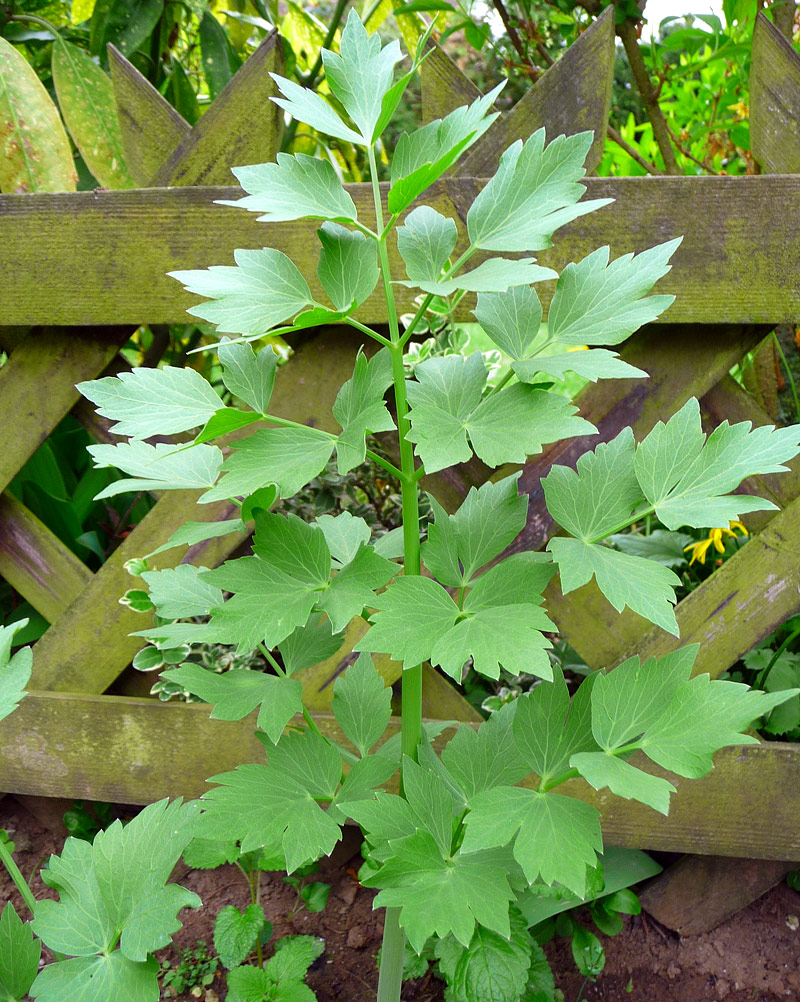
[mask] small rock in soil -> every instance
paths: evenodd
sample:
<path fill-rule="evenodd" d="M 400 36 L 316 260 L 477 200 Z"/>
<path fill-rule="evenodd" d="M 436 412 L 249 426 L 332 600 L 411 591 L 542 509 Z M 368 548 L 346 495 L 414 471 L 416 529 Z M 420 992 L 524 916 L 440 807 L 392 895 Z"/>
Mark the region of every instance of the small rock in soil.
<path fill-rule="evenodd" d="M 360 949 L 367 945 L 369 938 L 366 928 L 362 926 L 354 926 L 348 931 L 346 943 L 349 948 Z"/>
<path fill-rule="evenodd" d="M 726 981 L 721 979 L 717 981 L 715 986 L 717 995 L 719 999 L 725 998 L 729 994 L 730 990 L 730 984 Z"/>

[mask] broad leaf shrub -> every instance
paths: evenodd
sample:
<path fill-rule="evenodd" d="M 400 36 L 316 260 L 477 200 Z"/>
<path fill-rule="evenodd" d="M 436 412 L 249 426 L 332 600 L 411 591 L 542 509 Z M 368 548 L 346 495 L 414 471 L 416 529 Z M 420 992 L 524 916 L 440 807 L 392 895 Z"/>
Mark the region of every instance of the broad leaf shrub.
<path fill-rule="evenodd" d="M 517 473 L 471 491 L 453 515 L 431 500 L 433 520 L 420 546 L 418 480 L 475 454 L 489 466 L 523 462 L 545 444 L 594 431 L 567 399 L 548 390 L 554 375 L 571 369 L 591 378 L 643 376 L 609 349 L 667 308 L 670 296 L 648 296 L 680 240 L 612 260 L 604 247 L 557 274 L 534 260 L 560 226 L 606 203 L 580 201 L 589 134 L 546 140 L 542 131 L 511 146 L 467 213 L 461 253 L 455 220 L 415 202 L 495 118 L 487 98 L 399 138 L 387 192 L 380 189 L 374 148 L 424 50 L 421 42 L 410 71 L 394 82 L 399 45 L 382 46 L 351 12 L 338 55 L 325 54 L 328 82 L 338 107 L 280 77 L 281 106 L 314 128 L 363 147 L 370 162 L 375 218 L 364 221 L 329 163 L 291 156 L 236 172 L 247 193 L 240 205 L 268 219 L 320 219 L 319 295 L 288 256 L 272 248 L 237 250 L 234 265 L 174 273 L 187 289 L 206 298 L 190 311 L 219 328 L 223 382 L 242 406 L 228 407 L 192 369 L 143 369 L 82 384 L 81 390 L 128 441 L 91 447 L 97 466 L 113 465 L 131 478 L 104 490 L 202 488 L 201 504 L 229 497 L 242 505 L 242 519 L 181 529 L 169 544 L 184 545 L 255 522 L 252 553 L 211 570 L 185 564 L 162 572 L 139 565 L 158 619 L 143 635 L 166 651 L 197 641 L 260 649 L 275 674 L 233 669 L 221 676 L 187 663 L 163 675 L 213 705 L 214 717 L 236 721 L 255 710 L 266 759 L 218 776 L 197 805 L 153 805 L 122 831 L 113 826 L 91 845 L 70 843 L 47 871 L 61 901 L 36 904 L 34 931 L 68 958 L 43 969 L 30 990 L 36 999 L 157 999 L 156 965 L 149 957 L 176 929 L 175 910 L 196 900 L 163 880 L 190 836 L 279 857 L 290 874 L 334 850 L 348 817 L 362 826 L 368 852 L 362 878 L 386 912 L 378 998 L 399 1000 L 406 941 L 414 954 L 435 956 L 456 1001 L 489 998 L 513 1000 L 551 998 L 554 984 L 517 904 L 530 888 L 554 887 L 583 898 L 602 889 L 600 816 L 595 807 L 557 791 L 571 777 L 667 813 L 673 784 L 629 761 L 634 751 L 681 777 L 702 777 L 720 747 L 756 740 L 741 730 L 798 691 L 761 693 L 737 683 L 692 676 L 695 646 L 588 676 L 571 701 L 563 676 L 546 655 L 554 625 L 543 607 L 543 589 L 556 572 L 566 593 L 593 578 L 617 610 L 627 606 L 676 636 L 674 574 L 667 566 L 607 546 L 605 541 L 650 512 L 667 528 L 716 526 L 772 503 L 732 492 L 745 476 L 779 470 L 800 448 L 799 431 L 723 424 L 706 438 L 695 399 L 637 444 L 630 429 L 582 457 L 575 470 L 555 466 L 543 483 L 548 508 L 564 531 L 541 553 L 524 552 L 496 561 L 525 525 L 528 498 L 517 493 Z M 366 341 L 334 403 L 338 435 L 269 414 L 277 358 L 270 347 L 255 353 L 250 340 L 336 321 L 360 329 Z M 370 455 L 402 484 L 403 564 L 393 543 L 373 542 L 368 524 L 348 512 L 307 521 L 268 510 L 319 475 L 333 455 L 343 475 Z M 543 681 L 475 729 L 461 725 L 437 754 L 421 719 L 422 663 L 429 660 L 459 682 L 469 660 L 477 672 L 496 679 L 501 668 L 536 675 Z M 478 293 L 475 315 L 490 339 L 512 359 L 511 369 L 489 389 L 482 354 L 434 356 L 405 372 L 403 353 L 434 299 L 454 310 L 467 291 Z M 359 658 L 334 685 L 333 711 L 341 733 L 324 732 L 303 705 L 298 671 L 333 654 L 348 623 L 366 609 L 372 625 L 356 646 Z M 402 662 L 402 729 L 390 737 L 390 695 L 371 658 L 378 652 Z M 237 966 L 228 975 L 235 997 L 270 999 L 272 969 Z M 389 337 L 364 326 L 353 314 L 379 284 L 386 301 Z M 420 309 L 400 329 L 392 281 L 420 291 Z M 397 430 L 399 467 L 368 449 L 367 433 Z M 267 422 L 224 453 L 214 439 L 256 421 Z M 150 445 L 146 438 L 200 429 L 191 446 Z M 557 279 L 546 328 L 535 283 Z M 389 274 L 390 243 L 403 261 L 406 277 Z M 17 686 L 12 671 L 5 703 L 12 709 Z M 384 790 L 399 770 L 401 794 Z M 539 357 L 555 341 L 565 352 Z"/>

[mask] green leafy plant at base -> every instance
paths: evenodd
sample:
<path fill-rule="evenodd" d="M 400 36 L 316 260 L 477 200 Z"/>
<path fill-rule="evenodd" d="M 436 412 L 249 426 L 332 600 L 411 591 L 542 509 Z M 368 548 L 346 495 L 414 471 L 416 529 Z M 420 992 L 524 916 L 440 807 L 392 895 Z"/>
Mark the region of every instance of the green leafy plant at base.
<path fill-rule="evenodd" d="M 574 470 L 555 465 L 542 483 L 547 506 L 562 529 L 543 553 L 521 552 L 497 562 L 525 525 L 529 498 L 518 493 L 518 473 L 472 489 L 453 515 L 431 498 L 433 519 L 420 543 L 419 478 L 476 456 L 491 467 L 523 462 L 546 444 L 595 430 L 550 383 L 568 369 L 587 379 L 643 376 L 610 349 L 668 308 L 672 297 L 647 294 L 667 271 L 678 240 L 612 260 L 604 247 L 557 273 L 535 261 L 559 227 L 607 203 L 580 201 L 589 134 L 545 140 L 543 129 L 510 147 L 466 214 L 465 228 L 419 199 L 491 124 L 494 93 L 399 138 L 383 189 L 374 150 L 426 48 L 423 37 L 409 68 L 395 79 L 402 54 L 397 41 L 383 47 L 351 11 L 338 53 L 323 52 L 327 82 L 346 118 L 320 97 L 278 77 L 281 108 L 312 127 L 366 151 L 374 208 L 362 214 L 328 162 L 297 154 L 235 171 L 247 195 L 238 204 L 268 220 L 319 219 L 320 256 L 314 288 L 288 256 L 270 247 L 235 251 L 236 265 L 174 273 L 187 289 L 206 298 L 191 311 L 229 336 L 216 346 L 225 386 L 239 404 L 229 407 L 199 373 L 189 368 L 140 368 L 80 385 L 125 442 L 90 447 L 98 467 L 111 465 L 128 475 L 103 491 L 202 489 L 201 503 L 234 498 L 242 516 L 221 524 L 189 523 L 167 545 L 188 544 L 255 524 L 252 553 L 211 570 L 184 564 L 144 576 L 159 622 L 139 633 L 169 651 L 197 641 L 261 650 L 273 673 L 232 670 L 219 675 L 188 663 L 163 674 L 213 705 L 213 717 L 237 721 L 254 711 L 267 762 L 246 763 L 220 776 L 197 804 L 153 804 L 123 829 L 115 823 L 90 845 L 72 839 L 46 871 L 61 900 L 35 903 L 33 931 L 67 958 L 42 969 L 30 989 L 37 1000 L 150 1002 L 159 987 L 152 952 L 169 941 L 178 908 L 198 903 L 193 894 L 163 882 L 191 837 L 234 842 L 242 854 L 278 846 L 290 875 L 334 850 L 348 817 L 361 825 L 368 847 L 363 880 L 385 913 L 378 1002 L 399 1000 L 406 940 L 417 954 L 435 936 L 437 961 L 458 998 L 485 999 L 488 969 L 494 996 L 511 1002 L 552 997 L 553 983 L 520 908 L 530 887 L 557 887 L 583 898 L 596 883 L 602 843 L 599 811 L 558 789 L 572 777 L 667 814 L 674 785 L 640 767 L 646 759 L 685 778 L 704 776 L 722 746 L 756 741 L 741 730 L 798 692 L 764 693 L 692 673 L 696 646 L 589 675 L 573 697 L 547 653 L 554 626 L 543 607 L 543 589 L 557 571 L 565 594 L 594 579 L 614 607 L 631 609 L 675 635 L 675 573 L 664 565 L 610 548 L 604 541 L 649 515 L 668 528 L 717 526 L 772 503 L 732 492 L 744 476 L 781 470 L 800 447 L 799 430 L 723 424 L 706 438 L 695 399 L 637 443 L 630 429 L 582 456 Z M 333 323 L 349 323 L 366 338 L 332 408 L 338 434 L 269 414 L 277 358 L 271 349 L 255 354 L 248 340 Z M 398 479 L 402 503 L 403 561 L 349 511 L 308 521 L 269 509 L 319 475 L 334 454 L 340 475 L 371 458 Z M 440 753 L 422 719 L 422 664 L 428 661 L 459 682 L 466 664 L 491 679 L 505 671 L 536 676 L 543 681 L 479 726 L 451 729 Z M 409 342 L 433 298 L 446 299 L 454 316 L 467 293 L 478 293 L 473 316 L 510 365 L 489 392 L 483 354 L 433 356 L 405 373 Z M 358 657 L 335 682 L 332 708 L 338 730 L 308 712 L 295 673 L 330 656 L 349 622 L 366 610 L 371 626 L 355 646 Z M 295 960 L 281 950 L 263 966 L 238 965 L 228 975 L 229 999 L 266 999 Z M 401 731 L 390 736 L 391 695 L 371 655 L 389 655 L 402 665 Z M 356 311 L 380 283 L 385 302 L 389 336 L 361 322 Z M 394 293 L 396 281 L 423 295 L 418 311 L 401 328 Z M 396 431 L 396 464 L 370 449 L 367 433 Z M 258 421 L 267 422 L 224 454 L 214 439 Z M 13 710 L 25 684 L 13 668 L 0 705 Z M 556 280 L 546 327 L 535 283 Z M 197 430 L 193 443 L 181 447 L 146 439 Z M 402 274 L 389 270 L 390 245 L 404 265 Z"/>
<path fill-rule="evenodd" d="M 170 994 L 176 996 L 186 992 L 195 997 L 200 998 L 204 989 L 212 984 L 218 965 L 218 959 L 211 956 L 206 943 L 198 940 L 194 948 L 188 947 L 178 952 L 179 964 L 173 967 L 167 960 L 161 963 L 161 979 L 163 987 Z"/>

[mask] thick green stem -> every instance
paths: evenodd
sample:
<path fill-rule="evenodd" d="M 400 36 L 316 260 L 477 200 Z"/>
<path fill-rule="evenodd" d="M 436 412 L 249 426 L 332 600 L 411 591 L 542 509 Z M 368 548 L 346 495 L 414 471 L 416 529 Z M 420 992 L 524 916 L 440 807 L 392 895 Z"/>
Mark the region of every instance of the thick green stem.
<path fill-rule="evenodd" d="M 413 447 L 407 436 L 410 430 L 409 412 L 403 363 L 403 349 L 391 279 L 387 246 L 388 229 L 384 229 L 384 220 L 374 148 L 369 146 L 368 152 L 376 218 L 376 231 L 382 234 L 377 243 L 381 275 L 386 302 L 391 344 L 389 350 L 391 359 L 400 456 L 405 575 L 420 575 L 419 505 L 415 475 Z M 399 909 L 391 908 L 386 910 L 377 1002 L 399 1002 L 401 992 L 405 935 L 399 924 Z M 402 752 L 415 759 L 422 736 L 422 667 L 419 665 L 403 671 L 401 695 L 402 710 L 401 733 Z"/>
<path fill-rule="evenodd" d="M 405 935 L 399 924 L 400 907 L 386 909 L 384 923 L 384 933 L 382 942 L 377 1002 L 397 1002 L 400 997 L 404 957 Z"/>
<path fill-rule="evenodd" d="M 5 867 L 9 875 L 16 886 L 27 907 L 33 915 L 36 902 L 28 884 L 16 863 L 6 844 L 0 838 L 0 861 Z"/>

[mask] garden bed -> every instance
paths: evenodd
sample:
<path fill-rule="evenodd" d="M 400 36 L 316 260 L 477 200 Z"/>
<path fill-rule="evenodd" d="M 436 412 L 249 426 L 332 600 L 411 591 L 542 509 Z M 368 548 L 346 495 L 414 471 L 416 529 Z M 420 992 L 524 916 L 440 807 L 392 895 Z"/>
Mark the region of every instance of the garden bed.
<path fill-rule="evenodd" d="M 586 984 L 575 969 L 567 940 L 553 940 L 545 948 L 566 1002 L 629 1002 L 718 1002 L 773 1002 L 800 998 L 800 934 L 795 921 L 800 912 L 800 894 L 781 884 L 712 932 L 682 940 L 646 916 L 626 917 L 622 933 L 614 938 L 600 936 L 607 955 L 606 969 L 595 984 Z M 268 919 L 274 923 L 274 936 L 313 934 L 325 940 L 325 950 L 312 967 L 307 980 L 321 1002 L 373 1002 L 377 983 L 376 956 L 383 930 L 380 912 L 371 911 L 373 892 L 359 886 L 354 873 L 361 862 L 356 832 L 352 829 L 331 859 L 322 861 L 319 879 L 332 885 L 326 908 L 315 915 L 304 909 L 291 914 L 298 902 L 295 890 L 283 883 L 279 874 L 263 875 L 261 900 Z M 242 908 L 250 902 L 247 884 L 235 867 L 227 866 L 211 871 L 189 870 L 181 863 L 176 874 L 182 884 L 201 895 L 205 907 L 183 913 L 184 927 L 175 936 L 175 947 L 161 952 L 158 958 L 177 965 L 179 949 L 194 947 L 199 939 L 211 944 L 213 919 L 226 904 Z M 26 877 L 37 873 L 52 852 L 61 852 L 64 836 L 45 825 L 9 796 L 0 802 L 0 828 L 7 829 L 17 844 L 15 856 Z M 403 999 L 416 1002 L 440 1002 L 444 997 L 444 984 L 430 974 L 404 985 Z M 10 898 L 23 916 L 25 910 L 5 873 L 0 874 L 0 903 Z M 225 999 L 224 980 L 218 976 L 202 998 L 212 1002 Z M 36 875 L 31 883 L 36 898 L 55 896 Z M 187 993 L 178 997 L 188 1002 L 195 997 Z"/>

